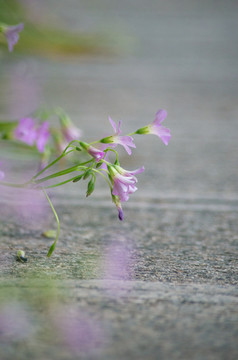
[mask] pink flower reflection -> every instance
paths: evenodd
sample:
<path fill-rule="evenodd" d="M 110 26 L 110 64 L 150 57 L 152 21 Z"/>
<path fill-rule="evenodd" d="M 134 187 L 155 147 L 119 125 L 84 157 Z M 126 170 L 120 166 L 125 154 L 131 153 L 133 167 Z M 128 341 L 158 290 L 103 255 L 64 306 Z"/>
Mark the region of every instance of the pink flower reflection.
<path fill-rule="evenodd" d="M 69 349 L 75 353 L 92 353 L 101 349 L 103 345 L 103 330 L 101 324 L 88 315 L 77 310 L 72 310 L 66 309 L 61 309 L 54 321 L 57 328 L 60 336 L 63 342 Z"/>
<path fill-rule="evenodd" d="M 5 341 L 17 341 L 22 340 L 30 336 L 33 332 L 34 328 L 29 315 L 23 305 L 16 303 L 8 303 L 0 307 L 0 342 Z"/>
<path fill-rule="evenodd" d="M 107 248 L 104 262 L 103 267 L 105 288 L 109 291 L 110 295 L 114 296 L 118 296 L 122 295 L 129 290 L 130 286 L 129 282 L 127 280 L 131 280 L 131 268 L 133 264 L 133 261 L 131 253 L 132 250 L 127 247 L 123 244 L 114 242 Z"/>

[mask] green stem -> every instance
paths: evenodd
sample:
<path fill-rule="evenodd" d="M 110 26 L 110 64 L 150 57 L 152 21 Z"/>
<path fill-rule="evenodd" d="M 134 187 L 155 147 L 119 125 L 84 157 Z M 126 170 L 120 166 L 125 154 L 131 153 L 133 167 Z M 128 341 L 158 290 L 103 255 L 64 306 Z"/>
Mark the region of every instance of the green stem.
<path fill-rule="evenodd" d="M 72 181 L 77 178 L 78 178 L 78 174 L 77 176 L 71 178 L 59 183 L 53 185 L 45 186 L 43 187 L 46 189 L 57 187 L 65 184 Z"/>
<path fill-rule="evenodd" d="M 109 151 L 111 151 L 115 153 L 116 155 L 116 161 L 119 162 L 118 158 L 118 154 L 117 151 L 111 148 L 109 148 L 104 151 L 105 153 Z"/>
<path fill-rule="evenodd" d="M 38 180 L 34 181 L 34 184 L 39 184 L 51 179 L 55 178 L 56 177 L 62 176 L 77 170 L 80 169 L 84 170 L 87 167 L 83 166 L 77 165 L 75 166 L 74 166 L 65 170 L 58 172 L 55 173 L 45 177 Z"/>
<path fill-rule="evenodd" d="M 65 156 L 74 151 L 76 150 L 73 149 L 71 150 L 66 153 L 62 153 L 59 157 L 49 164 L 35 175 L 31 180 L 33 181 L 35 179 L 48 169 L 55 164 Z"/>
<path fill-rule="evenodd" d="M 11 187 L 18 188 L 23 188 L 30 184 L 30 181 L 23 184 L 17 184 L 5 182 L 0 181 L 0 185 Z"/>
<path fill-rule="evenodd" d="M 54 250 L 59 236 L 60 230 L 60 224 L 58 216 L 51 201 L 49 197 L 43 187 L 42 190 L 46 197 L 55 216 L 57 223 L 57 232 L 56 237 L 54 242 L 51 246 L 48 252 L 47 257 L 50 257 L 52 254 Z"/>
<path fill-rule="evenodd" d="M 103 170 L 107 172 L 108 174 L 107 170 L 102 169 L 102 170 L 100 170 L 92 169 L 93 171 L 99 174 L 105 179 L 109 186 L 112 191 L 112 185 L 111 184 L 105 175 L 102 173 L 100 172 Z"/>

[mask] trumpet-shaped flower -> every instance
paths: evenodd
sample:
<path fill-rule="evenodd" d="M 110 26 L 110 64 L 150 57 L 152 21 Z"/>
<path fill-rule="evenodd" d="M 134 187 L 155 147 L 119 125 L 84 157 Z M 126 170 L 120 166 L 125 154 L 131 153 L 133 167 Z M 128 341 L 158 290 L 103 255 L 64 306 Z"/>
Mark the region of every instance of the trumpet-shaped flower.
<path fill-rule="evenodd" d="M 167 118 L 167 114 L 166 110 L 160 109 L 156 114 L 155 120 L 150 124 L 142 128 L 138 129 L 135 133 L 138 134 L 154 134 L 161 138 L 161 139 L 165 145 L 168 145 L 169 141 L 171 137 L 170 129 L 166 128 L 160 124 L 165 120 L 166 116 Z"/>
<path fill-rule="evenodd" d="M 6 26 L 3 31 L 4 34 L 7 40 L 8 44 L 8 48 L 11 53 L 13 50 L 14 45 L 18 42 L 19 38 L 19 32 L 23 30 L 24 26 L 24 24 L 22 23 L 19 24 L 14 26 Z"/>
<path fill-rule="evenodd" d="M 80 144 L 84 150 L 85 149 L 98 163 L 101 159 L 103 159 L 105 155 L 104 151 L 102 151 L 84 142 L 80 142 Z"/>
<path fill-rule="evenodd" d="M 136 148 L 136 146 L 133 142 L 133 138 L 130 136 L 121 136 L 121 121 L 119 121 L 118 127 L 117 127 L 115 122 L 109 116 L 109 120 L 114 130 L 115 134 L 112 135 L 104 138 L 99 142 L 103 143 L 107 143 L 118 144 L 122 145 L 129 155 L 131 155 L 131 148 Z"/>
<path fill-rule="evenodd" d="M 143 166 L 140 168 L 133 171 L 128 171 L 122 168 L 118 165 L 108 165 L 108 168 L 110 176 L 113 181 L 113 187 L 112 194 L 118 196 L 121 202 L 125 202 L 129 199 L 129 195 L 133 193 L 138 189 L 135 185 L 137 183 L 137 179 L 134 175 L 140 173 L 144 171 L 144 167 Z"/>

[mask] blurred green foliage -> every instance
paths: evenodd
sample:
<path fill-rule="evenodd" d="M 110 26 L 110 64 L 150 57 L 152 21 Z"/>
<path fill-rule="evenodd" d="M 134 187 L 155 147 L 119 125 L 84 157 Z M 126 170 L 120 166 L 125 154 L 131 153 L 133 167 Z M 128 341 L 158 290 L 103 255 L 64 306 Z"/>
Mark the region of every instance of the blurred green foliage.
<path fill-rule="evenodd" d="M 62 28 L 56 28 L 49 25 L 42 24 L 38 21 L 36 25 L 29 17 L 23 2 L 22 3 L 18 0 L 0 0 L 0 22 L 13 25 L 23 22 L 25 26 L 24 30 L 20 34 L 20 40 L 14 49 L 15 52 L 33 55 L 55 58 L 60 56 L 67 57 L 82 55 L 93 55 L 108 54 L 112 51 L 108 50 L 110 46 L 109 41 L 106 36 L 98 33 L 72 33 Z M 5 40 L 1 36 L 0 45 L 0 49 L 6 47 Z M 51 24 L 50 17 L 48 14 L 44 14 L 44 18 L 49 17 L 48 23 Z M 58 23 L 61 23 L 60 18 Z"/>

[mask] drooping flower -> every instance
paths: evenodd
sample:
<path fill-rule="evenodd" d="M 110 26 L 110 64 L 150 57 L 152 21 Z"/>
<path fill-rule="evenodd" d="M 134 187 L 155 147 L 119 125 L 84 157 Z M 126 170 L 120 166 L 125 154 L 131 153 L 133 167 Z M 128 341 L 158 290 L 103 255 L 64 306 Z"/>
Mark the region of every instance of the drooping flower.
<path fill-rule="evenodd" d="M 98 162 L 102 159 L 103 159 L 105 155 L 104 151 L 102 151 L 84 142 L 80 142 L 80 144 L 82 147 L 84 149 Z"/>
<path fill-rule="evenodd" d="M 49 125 L 49 123 L 47 122 L 43 122 L 37 130 L 36 135 L 36 145 L 39 152 L 42 153 L 44 152 L 45 146 L 50 136 Z"/>
<path fill-rule="evenodd" d="M 7 39 L 9 52 L 12 52 L 13 50 L 14 45 L 18 42 L 19 38 L 19 32 L 23 30 L 25 24 L 21 23 L 20 24 L 12 26 L 6 26 L 3 31 L 4 34 L 6 38 Z"/>
<path fill-rule="evenodd" d="M 161 139 L 165 145 L 168 145 L 169 142 L 171 137 L 170 129 L 166 128 L 160 124 L 165 120 L 166 116 L 167 118 L 167 114 L 166 110 L 162 109 L 160 109 L 156 114 L 155 120 L 150 124 L 137 130 L 135 133 L 138 134 L 154 134 L 161 138 Z"/>
<path fill-rule="evenodd" d="M 117 208 L 118 212 L 118 216 L 119 220 L 123 221 L 124 217 L 124 216 L 120 200 L 119 196 L 115 195 L 112 194 L 112 200 L 115 204 Z"/>
<path fill-rule="evenodd" d="M 112 135 L 104 138 L 99 141 L 102 143 L 107 143 L 118 144 L 122 145 L 129 155 L 131 155 L 131 148 L 136 148 L 136 146 L 133 142 L 133 138 L 130 136 L 120 136 L 121 132 L 121 121 L 119 121 L 118 127 L 117 127 L 115 122 L 112 120 L 110 116 L 109 115 L 109 120 L 113 128 L 115 133 Z"/>
<path fill-rule="evenodd" d="M 27 144 L 31 146 L 33 146 L 37 136 L 37 132 L 36 132 L 34 120 L 31 118 L 23 118 L 21 119 L 20 119 L 19 123 L 16 129 L 14 134 L 16 139 L 26 143 Z"/>
<path fill-rule="evenodd" d="M 129 199 L 129 195 L 133 193 L 138 189 L 135 185 L 137 183 L 137 179 L 134 175 L 140 173 L 144 171 L 144 167 L 143 166 L 140 168 L 133 171 L 128 171 L 124 169 L 118 165 L 109 165 L 108 163 L 108 168 L 110 175 L 111 178 L 113 182 L 113 187 L 112 194 L 118 196 L 121 202 L 125 202 Z"/>

